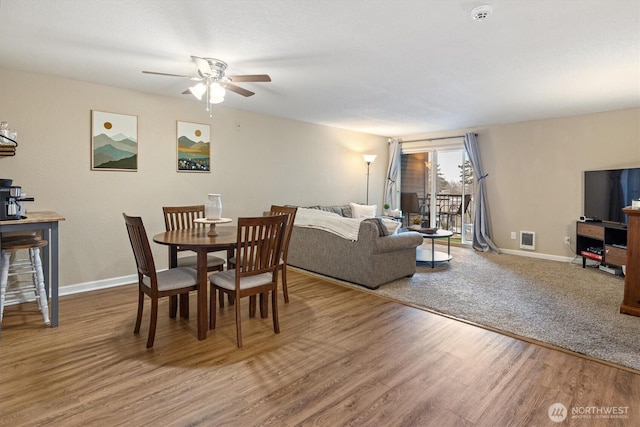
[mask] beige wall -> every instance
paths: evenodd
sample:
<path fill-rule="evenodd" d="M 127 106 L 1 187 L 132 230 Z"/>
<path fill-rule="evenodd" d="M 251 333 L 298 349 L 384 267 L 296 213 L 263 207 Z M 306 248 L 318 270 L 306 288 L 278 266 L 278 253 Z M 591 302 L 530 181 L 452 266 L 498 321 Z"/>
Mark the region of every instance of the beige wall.
<path fill-rule="evenodd" d="M 19 146 L 15 157 L 0 158 L 0 178 L 10 178 L 36 201 L 27 204 L 27 210 L 55 210 L 67 219 L 60 224 L 60 286 L 92 283 L 134 274 L 135 267 L 121 213 L 143 216 L 148 233 L 152 235 L 164 229 L 161 207 L 165 205 L 202 204 L 210 192 L 223 194 L 223 216 L 234 218 L 260 214 L 272 204 L 341 204 L 351 201 L 364 203 L 366 194 L 366 167 L 361 153 L 378 154 L 371 170 L 370 203 L 381 205 L 388 156 L 386 138 L 218 107 L 210 120 L 202 104 L 187 98 L 168 98 L 53 77 L 0 69 L 0 119 L 18 131 Z M 91 171 L 90 166 L 90 113 L 92 109 L 138 116 L 139 163 L 137 172 Z M 176 173 L 176 120 L 210 124 L 212 136 L 212 173 Z M 166 248 L 152 244 L 158 268 L 166 267 Z"/>
<path fill-rule="evenodd" d="M 408 140 L 426 137 L 437 137 L 477 132 L 484 172 L 489 174 L 486 181 L 494 241 L 502 250 L 520 250 L 518 240 L 510 240 L 510 232 L 523 230 L 536 232 L 536 251 L 527 255 L 549 255 L 553 257 L 570 258 L 575 254 L 563 242 L 565 236 L 569 236 L 575 249 L 575 222 L 582 213 L 583 195 L 583 174 L 584 170 L 629 167 L 640 167 L 640 109 L 630 109 L 578 116 L 492 126 L 484 128 L 458 130 L 445 133 L 418 135 L 402 138 Z"/>
<path fill-rule="evenodd" d="M 381 205 L 387 158 L 386 138 L 218 107 L 210 120 L 202 105 L 187 98 L 168 98 L 58 78 L 0 69 L 0 119 L 18 131 L 20 145 L 15 157 L 0 158 L 0 178 L 11 178 L 36 200 L 27 209 L 56 211 L 67 218 L 60 226 L 61 260 L 61 286 L 92 283 L 134 274 L 135 268 L 121 213 L 143 216 L 149 235 L 163 230 L 162 205 L 203 203 L 208 192 L 222 193 L 225 217 L 258 215 L 273 203 L 302 205 L 364 202 L 366 190 L 366 168 L 361 156 L 365 152 L 379 155 L 371 169 L 370 202 Z M 519 250 L 517 240 L 510 240 L 510 232 L 524 230 L 537 232 L 537 250 L 532 255 L 572 258 L 573 252 L 563 244 L 564 236 L 570 236 L 575 246 L 575 221 L 582 212 L 582 172 L 587 169 L 640 166 L 640 108 L 580 116 L 402 137 L 406 140 L 477 132 L 485 168 L 494 240 L 504 250 Z M 90 171 L 90 113 L 91 109 L 138 115 L 139 163 L 137 172 Z M 212 173 L 176 173 L 175 120 L 212 124 Z M 166 249 L 153 244 L 158 267 L 166 267 Z"/>

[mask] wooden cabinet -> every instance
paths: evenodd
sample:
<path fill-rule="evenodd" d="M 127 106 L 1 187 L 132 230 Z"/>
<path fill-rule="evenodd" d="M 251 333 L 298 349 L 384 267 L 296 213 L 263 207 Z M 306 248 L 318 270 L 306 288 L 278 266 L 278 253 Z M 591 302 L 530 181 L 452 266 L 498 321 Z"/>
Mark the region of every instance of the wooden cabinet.
<path fill-rule="evenodd" d="M 600 262 L 607 265 L 619 268 L 626 263 L 627 255 L 627 230 L 625 226 L 614 224 L 598 222 L 578 222 L 576 229 L 576 254 L 583 257 L 583 267 L 586 267 L 586 259 L 589 258 Z"/>
<path fill-rule="evenodd" d="M 640 209 L 634 209 L 627 207 L 622 210 L 628 217 L 628 232 L 626 256 L 626 269 L 623 301 L 619 312 L 636 316 L 640 316 Z"/>

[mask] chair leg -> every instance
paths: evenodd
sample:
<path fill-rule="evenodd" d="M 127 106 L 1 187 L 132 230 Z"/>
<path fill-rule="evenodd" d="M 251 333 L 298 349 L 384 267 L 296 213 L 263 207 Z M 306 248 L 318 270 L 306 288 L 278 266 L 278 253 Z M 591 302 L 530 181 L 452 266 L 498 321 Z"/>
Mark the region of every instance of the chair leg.
<path fill-rule="evenodd" d="M 1 267 L 0 274 L 0 322 L 2 321 L 4 309 L 5 301 L 5 296 L 8 279 L 8 275 L 10 259 L 10 252 L 2 250 L 1 253 L 1 258 L 0 263 Z"/>
<path fill-rule="evenodd" d="M 139 333 L 140 330 L 143 311 L 144 303 L 144 294 L 139 288 L 138 295 L 138 305 L 136 321 L 134 329 L 135 334 Z"/>
<path fill-rule="evenodd" d="M 190 318 L 189 317 L 189 293 L 187 292 L 179 295 L 179 300 L 180 314 L 181 318 L 186 319 Z"/>
<path fill-rule="evenodd" d="M 219 306 L 220 308 L 224 308 L 224 294 L 222 290 L 220 290 Z M 214 290 L 213 292 L 215 292 Z"/>
<path fill-rule="evenodd" d="M 209 319 L 209 329 L 215 329 L 216 323 L 216 298 L 217 292 L 213 285 L 211 285 L 210 288 L 210 296 Z M 222 294 L 221 292 L 220 297 L 222 298 Z"/>
<path fill-rule="evenodd" d="M 238 302 L 235 306 L 236 323 L 237 341 L 237 347 L 240 348 L 242 347 L 241 326 L 241 312 L 240 307 L 241 305 L 239 301 Z"/>
<path fill-rule="evenodd" d="M 281 269 L 282 275 L 281 273 L 283 290 L 284 299 L 285 303 L 289 303 L 288 289 L 287 282 L 287 277 L 286 273 L 287 271 L 286 264 L 281 264 Z"/>
<path fill-rule="evenodd" d="M 150 348 L 153 346 L 154 342 L 157 323 L 158 311 L 158 298 L 151 298 L 151 315 L 149 333 L 147 344 L 146 348 Z"/>
<path fill-rule="evenodd" d="M 272 312 L 273 322 L 274 332 L 276 333 L 280 333 L 279 323 L 278 310 L 278 303 L 277 288 L 274 288 L 274 289 L 271 294 L 272 294 Z"/>
<path fill-rule="evenodd" d="M 261 318 L 267 318 L 268 316 L 268 292 L 264 293 L 259 294 L 260 303 L 260 310 Z"/>
<path fill-rule="evenodd" d="M 251 295 L 249 298 L 249 317 L 251 318 L 255 317 L 256 309 L 256 297 L 255 295 Z M 262 306 L 261 308 L 261 313 L 262 311 Z"/>
<path fill-rule="evenodd" d="M 177 295 L 173 295 L 169 297 L 169 317 L 172 318 L 176 318 L 177 314 L 178 304 L 178 297 Z"/>
<path fill-rule="evenodd" d="M 32 248 L 32 258 L 34 265 L 36 273 L 37 281 L 37 293 L 39 300 L 39 304 L 44 320 L 44 324 L 49 325 L 50 323 L 49 313 L 48 306 L 48 300 L 45 288 L 43 271 L 40 256 L 40 252 L 39 248 Z"/>

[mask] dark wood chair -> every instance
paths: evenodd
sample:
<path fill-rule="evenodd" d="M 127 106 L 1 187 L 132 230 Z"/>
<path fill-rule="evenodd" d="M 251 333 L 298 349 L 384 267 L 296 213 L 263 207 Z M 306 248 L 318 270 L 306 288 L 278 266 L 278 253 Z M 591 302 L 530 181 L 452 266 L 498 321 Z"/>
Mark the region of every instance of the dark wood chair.
<path fill-rule="evenodd" d="M 180 206 L 162 207 L 163 211 L 166 231 L 197 228 L 204 227 L 204 225 L 194 222 L 195 219 L 205 217 L 205 209 L 204 205 L 194 205 L 192 206 Z M 197 268 L 197 255 L 178 256 L 176 252 L 169 249 L 169 265 L 173 264 L 171 258 L 175 257 L 175 265 L 179 267 L 186 267 Z M 220 257 L 212 255 L 208 255 L 207 260 L 207 271 L 223 271 L 225 260 Z M 170 301 L 170 316 L 175 318 L 177 307 L 177 297 L 172 297 Z M 178 248 L 177 252 L 189 251 L 189 249 L 184 249 Z M 180 303 L 181 311 L 184 304 L 189 304 L 182 301 Z"/>
<path fill-rule="evenodd" d="M 289 303 L 287 280 L 287 268 L 288 249 L 291 236 L 297 211 L 297 207 L 282 206 L 276 205 L 272 205 L 269 213 L 271 216 L 276 215 L 287 215 L 287 221 L 284 239 L 283 238 L 282 253 L 280 263 L 278 267 L 281 271 L 283 294 L 285 303 Z M 229 268 L 234 268 L 235 262 L 235 256 L 228 261 Z M 255 312 L 255 304 L 253 298 L 250 311 L 252 317 Z M 224 303 L 221 298 L 220 303 L 222 308 Z M 266 317 L 266 312 L 263 311 L 263 317 Z M 266 304 L 266 299 L 263 303 Z"/>
<path fill-rule="evenodd" d="M 417 193 L 413 192 L 401 192 L 401 210 L 404 216 L 407 221 L 406 225 L 409 226 L 412 224 L 412 216 L 420 216 L 422 224 L 422 217 L 418 195 Z"/>
<path fill-rule="evenodd" d="M 283 240 L 280 263 L 278 267 L 281 271 L 283 294 L 285 303 L 289 303 L 288 289 L 287 284 L 287 267 L 288 249 L 291 236 L 297 211 L 297 207 L 293 207 L 272 205 L 270 211 L 270 215 L 287 215 L 287 220 L 285 234 Z"/>
<path fill-rule="evenodd" d="M 194 219 L 205 217 L 205 210 L 204 205 L 195 205 L 193 206 L 163 207 L 164 216 L 166 231 L 178 230 L 183 229 L 200 228 L 205 226 L 194 222 Z M 208 271 L 223 271 L 225 259 L 211 255 L 210 254 L 207 259 L 207 263 Z M 195 254 L 188 256 L 182 256 L 177 258 L 177 267 L 191 267 L 196 268 L 197 264 L 197 258 Z M 178 248 L 178 251 L 188 251 L 188 249 L 184 249 Z"/>
<path fill-rule="evenodd" d="M 198 290 L 197 273 L 195 269 L 187 267 L 181 267 L 173 268 L 157 273 L 148 238 L 141 218 L 128 216 L 123 213 L 127 230 L 137 266 L 138 278 L 138 304 L 137 315 L 134 333 L 139 333 L 141 324 L 144 304 L 144 294 L 151 298 L 151 312 L 149 332 L 146 348 L 151 348 L 154 342 L 157 320 L 159 299 L 165 297 L 173 297 L 179 295 L 186 295 L 181 301 L 185 300 L 187 305 L 181 308 L 181 314 L 182 318 L 188 318 L 188 298 L 189 292 Z"/>
<path fill-rule="evenodd" d="M 236 257 L 236 264 L 234 269 L 217 273 L 210 276 L 210 316 L 209 323 L 210 329 L 215 329 L 216 323 L 216 296 L 219 291 L 221 299 L 225 293 L 231 295 L 235 303 L 236 328 L 237 336 L 237 346 L 242 348 L 240 303 L 242 297 L 252 296 L 271 293 L 273 326 L 275 334 L 280 332 L 278 316 L 277 298 L 277 279 L 287 221 L 287 216 L 283 215 L 248 218 L 238 218 Z"/>

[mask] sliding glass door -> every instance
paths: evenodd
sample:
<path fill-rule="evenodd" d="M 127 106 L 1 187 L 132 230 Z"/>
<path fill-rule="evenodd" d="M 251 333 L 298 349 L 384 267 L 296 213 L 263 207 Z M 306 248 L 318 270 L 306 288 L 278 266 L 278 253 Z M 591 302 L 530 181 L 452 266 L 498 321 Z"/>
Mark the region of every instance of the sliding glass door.
<path fill-rule="evenodd" d="M 464 149 L 460 146 L 447 146 L 408 153 L 402 155 L 402 167 L 401 186 L 403 195 L 417 194 L 419 202 L 419 213 L 405 212 L 405 217 L 409 214 L 407 225 L 419 224 L 424 228 L 428 227 L 449 230 L 463 243 L 471 243 L 473 236 L 473 206 L 474 182 L 472 170 Z"/>

